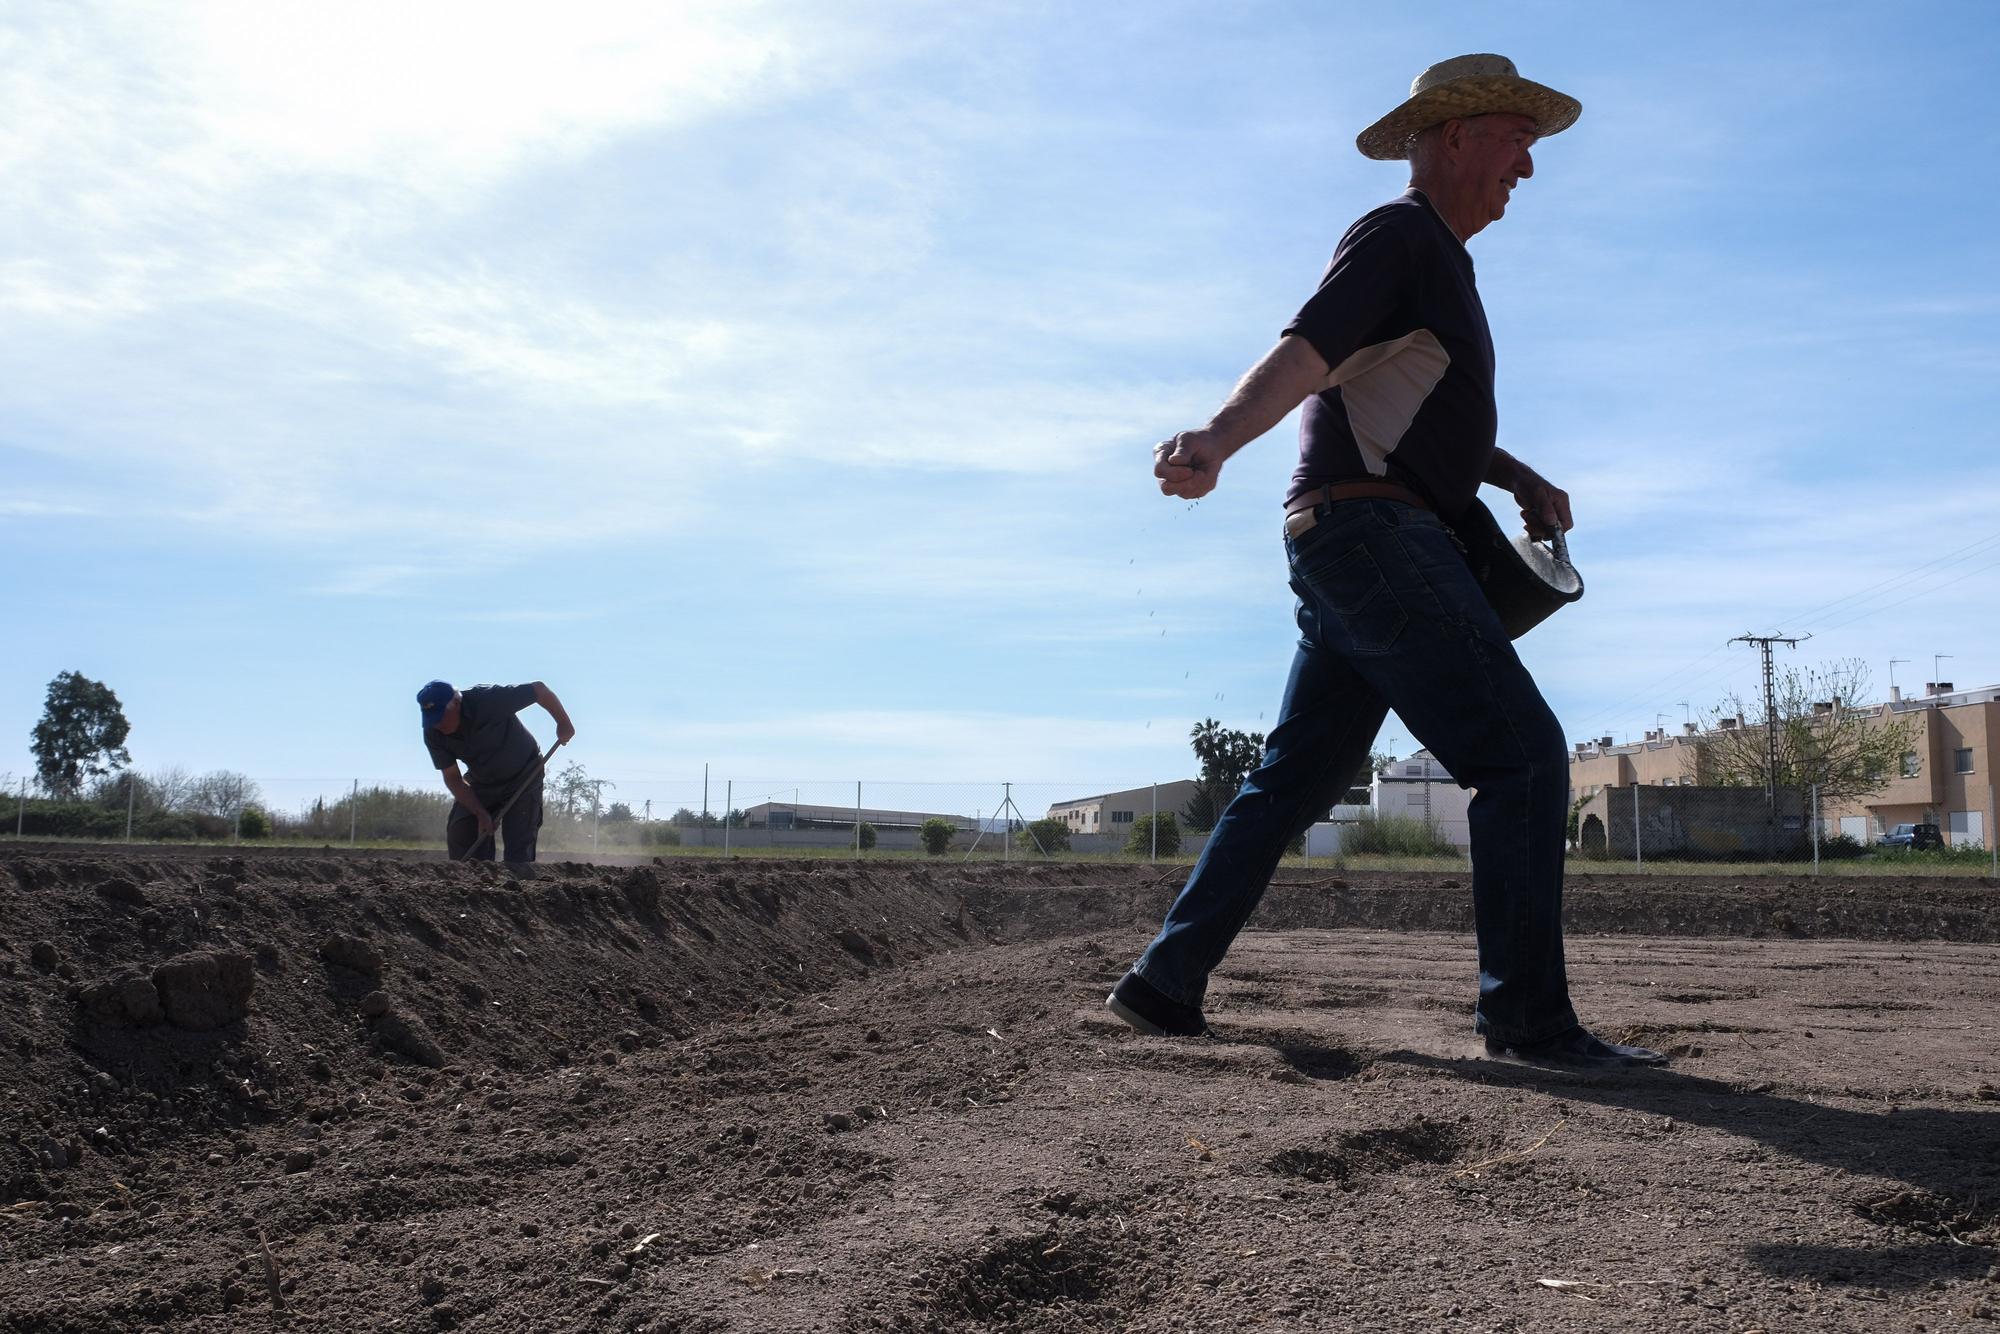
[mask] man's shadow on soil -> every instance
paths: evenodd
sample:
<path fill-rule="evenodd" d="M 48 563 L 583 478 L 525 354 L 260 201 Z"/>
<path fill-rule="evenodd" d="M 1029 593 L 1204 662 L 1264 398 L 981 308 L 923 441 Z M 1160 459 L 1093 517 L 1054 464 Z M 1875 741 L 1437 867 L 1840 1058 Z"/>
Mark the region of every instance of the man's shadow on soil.
<path fill-rule="evenodd" d="M 2000 1110 L 1933 1108 L 1854 1111 L 1740 1088 L 1728 1083 L 1668 1070 L 1592 1073 L 1549 1070 L 1489 1059 L 1452 1060 L 1396 1049 L 1373 1059 L 1488 1085 L 1540 1089 L 1572 1102 L 1590 1102 L 1719 1130 L 1785 1155 L 1865 1178 L 1880 1177 L 1903 1183 L 1902 1189 L 1859 1183 L 1850 1196 L 1829 1196 L 1870 1221 L 1904 1230 L 1909 1241 L 1901 1245 L 1861 1246 L 1761 1243 L 1746 1248 L 1747 1258 L 1774 1277 L 1888 1288 L 1912 1288 L 1939 1277 L 1978 1277 L 2000 1257 L 1994 1246 L 1967 1242 L 1964 1234 L 2000 1228 Z M 1331 1069 L 1353 1054 L 1329 1048 L 1304 1063 Z M 1281 1056 L 1297 1070 L 1304 1054 L 1294 1043 Z"/>

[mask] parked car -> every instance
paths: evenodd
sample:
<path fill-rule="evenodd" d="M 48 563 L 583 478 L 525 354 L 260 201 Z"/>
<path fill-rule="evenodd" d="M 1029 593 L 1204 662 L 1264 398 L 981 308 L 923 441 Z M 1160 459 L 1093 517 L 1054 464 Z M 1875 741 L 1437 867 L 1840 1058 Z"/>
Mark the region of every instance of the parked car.
<path fill-rule="evenodd" d="M 1894 827 L 1876 839 L 1877 846 L 1918 850 L 1943 847 L 1944 843 L 1939 826 L 1934 824 L 1904 823 Z"/>

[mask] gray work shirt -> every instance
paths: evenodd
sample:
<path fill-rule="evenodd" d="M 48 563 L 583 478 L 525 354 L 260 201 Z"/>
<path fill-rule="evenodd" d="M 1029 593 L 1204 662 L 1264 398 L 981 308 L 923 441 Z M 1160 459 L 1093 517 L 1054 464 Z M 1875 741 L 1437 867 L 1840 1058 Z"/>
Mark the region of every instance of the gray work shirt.
<path fill-rule="evenodd" d="M 422 732 L 434 766 L 442 772 L 456 762 L 464 765 L 468 782 L 481 788 L 506 788 L 518 784 L 539 757 L 540 749 L 534 737 L 515 714 L 537 700 L 533 683 L 513 686 L 477 685 L 460 691 L 460 722 L 456 731 L 448 735 L 428 727 Z"/>

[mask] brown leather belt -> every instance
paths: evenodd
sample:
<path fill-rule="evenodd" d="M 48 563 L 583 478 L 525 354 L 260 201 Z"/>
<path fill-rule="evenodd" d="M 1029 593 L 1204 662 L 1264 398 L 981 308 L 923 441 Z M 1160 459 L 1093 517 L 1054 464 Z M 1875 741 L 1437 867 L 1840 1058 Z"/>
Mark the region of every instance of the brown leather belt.
<path fill-rule="evenodd" d="M 1338 501 L 1361 499 L 1383 499 L 1395 501 L 1428 511 L 1433 507 L 1414 490 L 1391 481 L 1357 481 L 1324 485 L 1299 497 L 1288 506 L 1283 528 L 1287 536 L 1296 537 L 1317 525 L 1318 507 Z"/>

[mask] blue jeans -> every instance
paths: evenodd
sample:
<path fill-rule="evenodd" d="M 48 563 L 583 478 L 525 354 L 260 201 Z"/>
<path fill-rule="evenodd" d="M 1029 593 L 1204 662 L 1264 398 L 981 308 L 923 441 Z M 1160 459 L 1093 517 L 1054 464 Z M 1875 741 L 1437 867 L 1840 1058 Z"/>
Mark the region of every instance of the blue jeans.
<path fill-rule="evenodd" d="M 1560 920 L 1568 773 L 1564 736 L 1444 525 L 1431 513 L 1396 501 L 1338 501 L 1286 548 L 1301 635 L 1279 712 L 1260 762 L 1222 816 L 1159 934 L 1134 967 L 1146 981 L 1176 1001 L 1200 1008 L 1209 977 L 1257 906 L 1286 846 L 1337 802 L 1366 765 L 1368 749 L 1390 707 L 1462 786 L 1477 789 L 1469 810 L 1479 981 L 1476 1029 L 1504 1041 L 1530 1043 L 1554 1036 L 1577 1023 L 1568 994 Z"/>
<path fill-rule="evenodd" d="M 543 781 L 538 775 L 520 794 L 490 838 L 480 839 L 476 820 L 468 810 L 454 802 L 448 815 L 446 837 L 448 859 L 462 860 L 477 841 L 480 847 L 468 860 L 494 861 L 497 844 L 504 840 L 504 860 L 509 863 L 531 863 L 537 860 L 538 831 L 543 821 Z M 474 786 L 473 792 L 490 813 L 497 813 L 514 794 L 513 788 Z"/>

